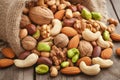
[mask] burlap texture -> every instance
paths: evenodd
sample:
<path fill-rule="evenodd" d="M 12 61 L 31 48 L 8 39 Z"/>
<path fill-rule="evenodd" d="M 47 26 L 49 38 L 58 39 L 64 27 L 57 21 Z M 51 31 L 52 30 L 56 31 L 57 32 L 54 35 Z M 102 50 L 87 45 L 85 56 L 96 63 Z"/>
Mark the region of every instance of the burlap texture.
<path fill-rule="evenodd" d="M 19 26 L 21 18 L 22 11 L 25 5 L 26 0 L 0 0 L 0 39 L 1 39 L 8 42 L 11 47 L 18 56 L 19 54 L 19 53 L 23 51 L 23 48 L 21 46 L 19 36 L 19 30 L 20 30 Z M 101 14 L 105 15 L 104 17 L 106 20 L 107 16 L 106 18 L 107 14 L 106 6 L 105 3 L 106 5 L 106 0 L 70 0 L 71 2 L 75 2 L 79 3 L 78 2 L 84 5 L 88 8 L 93 11 L 97 11 L 102 13 Z"/>

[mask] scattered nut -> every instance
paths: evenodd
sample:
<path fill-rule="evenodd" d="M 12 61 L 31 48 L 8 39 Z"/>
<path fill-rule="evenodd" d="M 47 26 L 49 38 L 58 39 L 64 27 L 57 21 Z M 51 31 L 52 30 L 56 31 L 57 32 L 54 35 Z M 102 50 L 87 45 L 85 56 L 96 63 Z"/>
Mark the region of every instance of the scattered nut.
<path fill-rule="evenodd" d="M 22 43 L 23 48 L 26 50 L 30 50 L 34 49 L 37 43 L 37 42 L 34 38 L 30 36 L 25 36 L 27 37 L 23 38 Z"/>
<path fill-rule="evenodd" d="M 30 10 L 29 15 L 30 19 L 35 23 L 40 25 L 45 24 L 49 24 L 53 18 L 54 18 L 53 13 L 51 10 L 46 7 L 40 6 L 36 7 L 34 7 Z"/>
<path fill-rule="evenodd" d="M 18 57 L 20 59 L 24 59 L 28 56 L 30 55 L 30 51 L 25 51 L 21 53 L 20 54 Z"/>
<path fill-rule="evenodd" d="M 95 46 L 93 50 L 92 57 L 99 57 L 101 53 L 101 47 L 97 46 Z"/>
<path fill-rule="evenodd" d="M 115 24 L 113 25 L 117 26 L 119 22 L 117 22 L 119 21 L 112 18 L 111 18 L 107 20 L 109 23 L 110 24 Z"/>
<path fill-rule="evenodd" d="M 58 69 L 57 71 L 56 67 L 52 66 L 50 69 L 50 76 L 52 77 L 56 77 L 58 74 Z"/>
<path fill-rule="evenodd" d="M 63 48 L 66 47 L 69 41 L 68 37 L 64 34 L 59 34 L 55 37 L 54 38 L 54 44 L 59 47 Z"/>
<path fill-rule="evenodd" d="M 21 39 L 25 38 L 28 34 L 28 33 L 27 29 L 21 29 L 19 35 L 20 39 Z"/>
<path fill-rule="evenodd" d="M 82 60 L 79 66 L 82 72 L 88 75 L 97 75 L 100 71 L 100 65 L 99 64 L 95 64 L 91 66 L 87 66 L 85 62 L 83 61 Z"/>
<path fill-rule="evenodd" d="M 41 57 L 48 57 L 46 58 L 50 57 L 50 52 L 41 52 L 40 55 L 41 53 Z"/>
<path fill-rule="evenodd" d="M 40 74 L 44 74 L 48 72 L 49 71 L 49 67 L 48 66 L 44 64 L 42 64 L 38 65 L 35 69 L 36 73 Z"/>
<path fill-rule="evenodd" d="M 119 57 L 120 55 L 120 48 L 117 48 L 116 51 L 116 53 Z"/>
<path fill-rule="evenodd" d="M 112 57 L 113 51 L 111 48 L 108 48 L 104 49 L 101 53 L 101 58 L 106 59 L 110 59 Z"/>
<path fill-rule="evenodd" d="M 52 61 L 48 58 L 44 57 L 40 57 L 37 62 L 37 64 L 46 64 L 46 65 L 51 67 L 52 65 Z"/>
<path fill-rule="evenodd" d="M 82 40 L 81 42 L 80 40 L 79 47 L 78 48 L 81 54 L 80 53 L 81 57 L 86 56 L 92 56 L 93 46 L 90 44 L 91 43 L 84 40 Z M 87 45 L 87 46 L 86 47 L 86 45 Z"/>
<path fill-rule="evenodd" d="M 26 28 L 29 34 L 32 35 L 36 32 L 37 29 L 35 25 L 31 24 L 30 24 L 26 26 Z"/>
<path fill-rule="evenodd" d="M 65 17 L 69 19 L 73 17 L 72 10 L 71 9 L 67 9 L 65 15 Z"/>
<path fill-rule="evenodd" d="M 15 66 L 20 68 L 24 68 L 32 66 L 36 63 L 38 59 L 38 55 L 33 53 L 31 54 L 26 58 L 24 60 L 16 59 L 14 61 Z"/>
<path fill-rule="evenodd" d="M 113 65 L 113 61 L 109 59 L 103 59 L 99 57 L 95 57 L 97 58 L 93 58 L 92 61 L 93 64 L 99 64 L 101 68 L 107 68 L 112 66 Z"/>

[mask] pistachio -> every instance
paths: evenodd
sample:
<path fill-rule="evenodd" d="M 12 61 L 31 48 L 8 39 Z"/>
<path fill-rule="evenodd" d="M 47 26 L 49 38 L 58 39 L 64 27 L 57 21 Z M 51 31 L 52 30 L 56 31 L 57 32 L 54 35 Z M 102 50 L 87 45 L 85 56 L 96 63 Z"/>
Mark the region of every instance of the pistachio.
<path fill-rule="evenodd" d="M 40 30 L 38 28 L 37 30 L 33 35 L 33 36 L 35 39 L 39 39 L 40 35 Z"/>
<path fill-rule="evenodd" d="M 68 67 L 70 63 L 67 61 L 65 61 L 61 63 L 61 67 Z"/>
<path fill-rule="evenodd" d="M 49 71 L 49 67 L 48 66 L 44 64 L 42 64 L 38 65 L 35 69 L 36 73 L 40 74 L 44 74 L 48 72 Z"/>
<path fill-rule="evenodd" d="M 79 58 L 79 54 L 77 54 L 72 57 L 72 62 L 75 63 L 76 63 Z"/>
<path fill-rule="evenodd" d="M 86 9 L 84 7 L 81 12 L 82 17 L 86 19 L 91 19 L 92 17 L 91 13 Z"/>
<path fill-rule="evenodd" d="M 110 35 L 108 31 L 106 29 L 103 33 L 103 37 L 105 41 L 108 41 L 110 39 Z"/>
<path fill-rule="evenodd" d="M 37 50 L 40 51 L 44 51 L 49 52 L 51 49 L 51 47 L 47 44 L 44 42 L 39 42 L 37 46 Z"/>
<path fill-rule="evenodd" d="M 71 48 L 73 49 L 69 49 L 67 52 L 67 54 L 68 58 L 72 58 L 75 54 L 79 54 L 79 50 L 75 48 Z"/>
<path fill-rule="evenodd" d="M 99 12 L 91 12 L 92 16 L 93 19 L 97 20 L 101 20 L 102 16 Z"/>

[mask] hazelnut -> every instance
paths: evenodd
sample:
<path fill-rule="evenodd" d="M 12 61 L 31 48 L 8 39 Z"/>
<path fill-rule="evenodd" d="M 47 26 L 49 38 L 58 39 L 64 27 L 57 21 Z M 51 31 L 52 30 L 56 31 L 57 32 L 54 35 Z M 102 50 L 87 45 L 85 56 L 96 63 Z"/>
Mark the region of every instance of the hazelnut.
<path fill-rule="evenodd" d="M 37 30 L 36 26 L 32 24 L 28 24 L 26 27 L 26 29 L 27 29 L 29 34 L 31 35 L 35 33 Z"/>
<path fill-rule="evenodd" d="M 74 5 L 72 5 L 68 7 L 74 12 L 77 11 L 77 7 Z"/>
<path fill-rule="evenodd" d="M 119 21 L 112 18 L 111 18 L 107 20 L 109 23 L 110 24 L 115 24 L 113 25 L 117 26 L 119 22 L 117 22 Z"/>
<path fill-rule="evenodd" d="M 28 16 L 24 15 L 21 16 L 20 26 L 21 28 L 25 28 L 27 25 L 31 23 L 31 22 Z"/>
<path fill-rule="evenodd" d="M 20 39 L 22 39 L 28 35 L 28 33 L 27 29 L 21 29 L 19 35 Z"/>
<path fill-rule="evenodd" d="M 34 38 L 30 36 L 26 36 L 22 41 L 22 45 L 25 50 L 30 50 L 34 49 L 37 43 L 37 42 Z"/>

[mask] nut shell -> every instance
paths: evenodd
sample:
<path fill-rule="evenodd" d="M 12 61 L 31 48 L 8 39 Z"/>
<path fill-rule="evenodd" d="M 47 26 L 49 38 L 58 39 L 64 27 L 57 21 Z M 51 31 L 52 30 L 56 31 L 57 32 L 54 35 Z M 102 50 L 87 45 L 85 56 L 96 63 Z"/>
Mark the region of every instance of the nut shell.
<path fill-rule="evenodd" d="M 54 39 L 54 43 L 57 47 L 61 47 L 62 48 L 66 47 L 69 41 L 68 37 L 64 34 L 58 34 Z"/>
<path fill-rule="evenodd" d="M 81 42 L 80 40 L 79 47 L 78 48 L 81 54 L 81 57 L 86 56 L 91 56 L 92 54 L 93 48 L 91 44 L 89 44 L 91 43 L 84 40 L 82 40 Z"/>
<path fill-rule="evenodd" d="M 30 10 L 29 15 L 30 19 L 35 23 L 40 25 L 45 24 L 49 24 L 53 18 L 54 18 L 53 13 L 51 10 L 46 7 L 40 6 L 36 7 L 34 7 Z"/>
<path fill-rule="evenodd" d="M 34 49 L 37 43 L 37 42 L 34 38 L 30 36 L 26 36 L 22 41 L 22 45 L 25 50 L 30 50 Z"/>

